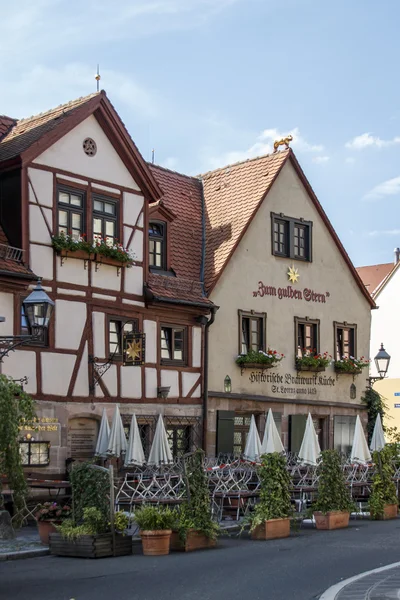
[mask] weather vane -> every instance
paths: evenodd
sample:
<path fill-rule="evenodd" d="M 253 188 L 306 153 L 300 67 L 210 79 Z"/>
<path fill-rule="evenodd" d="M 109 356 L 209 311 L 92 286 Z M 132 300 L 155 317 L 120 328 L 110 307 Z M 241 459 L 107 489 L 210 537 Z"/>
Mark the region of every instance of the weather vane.
<path fill-rule="evenodd" d="M 99 63 L 97 66 L 97 72 L 95 76 L 95 79 L 97 83 L 97 92 L 99 92 L 99 86 L 101 77 L 99 71 Z"/>
<path fill-rule="evenodd" d="M 289 135 L 285 138 L 283 138 L 274 142 L 274 153 L 276 153 L 280 145 L 285 145 L 288 150 L 289 146 L 289 145 L 292 140 L 293 142 L 293 136 L 291 135 Z"/>

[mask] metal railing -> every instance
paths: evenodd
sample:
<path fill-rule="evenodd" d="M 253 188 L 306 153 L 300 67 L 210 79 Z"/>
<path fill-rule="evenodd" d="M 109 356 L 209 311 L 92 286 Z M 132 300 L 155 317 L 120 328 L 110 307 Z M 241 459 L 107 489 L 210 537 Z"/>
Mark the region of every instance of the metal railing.
<path fill-rule="evenodd" d="M 17 262 L 21 262 L 23 257 L 23 250 L 21 249 L 4 244 L 0 244 L 0 258 Z"/>

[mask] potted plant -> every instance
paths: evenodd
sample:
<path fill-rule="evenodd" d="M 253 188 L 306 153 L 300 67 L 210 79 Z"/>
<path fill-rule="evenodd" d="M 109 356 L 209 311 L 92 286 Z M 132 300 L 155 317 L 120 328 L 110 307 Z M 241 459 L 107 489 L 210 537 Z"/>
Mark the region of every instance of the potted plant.
<path fill-rule="evenodd" d="M 186 490 L 186 499 L 179 507 L 177 514 L 178 517 L 175 529 L 172 533 L 171 540 L 171 550 L 179 550 L 190 551 L 200 549 L 215 547 L 219 530 L 219 526 L 212 518 L 209 488 L 204 466 L 204 453 L 200 448 L 184 460 L 184 478 Z"/>
<path fill-rule="evenodd" d="M 334 361 L 334 366 L 336 373 L 345 374 L 359 374 L 363 371 L 361 370 L 370 366 L 370 360 L 366 359 L 362 355 L 362 357 L 358 359 L 350 356 L 351 357 L 342 357 L 342 359 Z"/>
<path fill-rule="evenodd" d="M 267 353 L 261 350 L 258 351 L 250 350 L 245 354 L 241 354 L 236 357 L 236 362 L 242 369 L 247 368 L 257 368 L 268 369 L 273 367 L 277 365 L 285 356 L 275 350 L 268 349 Z"/>
<path fill-rule="evenodd" d="M 372 519 L 392 519 L 397 517 L 398 511 L 398 501 L 395 483 L 393 482 L 394 470 L 392 463 L 392 455 L 391 448 L 387 446 L 380 451 L 373 452 L 373 461 L 376 469 L 372 479 L 372 486 L 369 504 L 370 515 Z"/>
<path fill-rule="evenodd" d="M 318 353 L 314 350 L 314 351 L 303 349 L 301 357 L 296 357 L 295 364 L 297 371 L 303 371 L 320 372 L 325 371 L 326 367 L 332 362 L 332 357 L 327 351 L 322 354 Z"/>
<path fill-rule="evenodd" d="M 287 468 L 285 457 L 279 453 L 269 453 L 261 457 L 262 462 L 258 472 L 260 480 L 260 499 L 254 510 L 246 521 L 250 523 L 250 530 L 252 539 L 257 540 L 267 540 L 288 537 L 290 534 L 290 518 L 292 514 L 291 498 L 290 494 L 291 478 Z"/>
<path fill-rule="evenodd" d="M 335 450 L 326 450 L 321 453 L 317 468 L 318 484 L 318 493 L 316 502 L 312 506 L 312 510 L 316 524 L 317 529 L 335 529 L 347 527 L 349 522 L 350 513 L 354 506 L 352 502 L 346 485 L 340 457 L 339 453 Z"/>
<path fill-rule="evenodd" d="M 168 507 L 155 505 L 143 505 L 140 509 L 135 512 L 135 520 L 140 530 L 140 534 L 142 541 L 143 554 L 147 556 L 164 555 L 169 554 L 170 548 L 170 540 L 173 527 L 176 521 L 176 513 Z"/>
<path fill-rule="evenodd" d="M 87 240 L 84 233 L 78 238 L 73 237 L 71 233 L 66 234 L 63 232 L 52 237 L 52 243 L 53 247 L 60 256 L 65 257 L 69 256 L 103 263 L 118 266 L 131 266 L 133 263 L 133 256 L 130 251 L 126 249 L 116 240 L 111 240 L 111 238 L 104 238 L 98 237 L 92 241 Z"/>
<path fill-rule="evenodd" d="M 56 525 L 61 524 L 65 519 L 69 519 L 71 516 L 71 508 L 68 504 L 62 505 L 55 502 L 46 502 L 39 506 L 35 516 L 37 522 L 40 540 L 42 544 L 49 545 L 49 534 L 57 532 Z"/>

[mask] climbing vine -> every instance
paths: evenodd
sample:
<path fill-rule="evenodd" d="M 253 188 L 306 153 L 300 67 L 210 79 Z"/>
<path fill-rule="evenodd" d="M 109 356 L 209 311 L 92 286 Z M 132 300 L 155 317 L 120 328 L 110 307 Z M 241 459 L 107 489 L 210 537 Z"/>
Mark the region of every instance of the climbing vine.
<path fill-rule="evenodd" d="M 368 432 L 368 443 L 372 442 L 371 441 L 376 419 L 379 413 L 383 424 L 383 418 L 388 407 L 387 406 L 384 399 L 378 392 L 371 388 L 365 389 L 365 392 L 362 401 L 367 405 L 368 415 L 367 434 Z M 382 428 L 385 430 L 385 427 Z"/>
<path fill-rule="evenodd" d="M 19 428 L 25 423 L 32 423 L 35 416 L 33 399 L 25 393 L 20 385 L 5 375 L 0 375 L 0 510 L 4 505 L 4 500 L 2 494 L 1 476 L 5 477 L 13 491 L 14 507 L 16 515 L 23 508 L 27 491 L 27 487 L 22 465 L 19 443 L 20 432 Z M 17 516 L 14 520 L 16 527 L 20 526 L 22 519 Z"/>

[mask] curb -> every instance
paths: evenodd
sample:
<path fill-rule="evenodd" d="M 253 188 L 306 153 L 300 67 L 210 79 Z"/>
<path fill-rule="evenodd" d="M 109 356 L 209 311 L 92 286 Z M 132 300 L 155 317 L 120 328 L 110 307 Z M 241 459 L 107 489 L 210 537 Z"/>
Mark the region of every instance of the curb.
<path fill-rule="evenodd" d="M 383 572 L 400 566 L 400 562 L 396 562 L 385 566 L 370 570 L 349 578 L 338 583 L 334 585 L 329 588 L 320 596 L 319 600 L 335 600 L 336 596 L 342 589 L 350 584 L 362 579 L 365 577 L 375 573 Z"/>
<path fill-rule="evenodd" d="M 0 561 L 15 560 L 40 557 L 50 555 L 50 550 L 47 548 L 39 548 L 39 549 L 11 552 L 3 554 L 0 554 Z"/>

